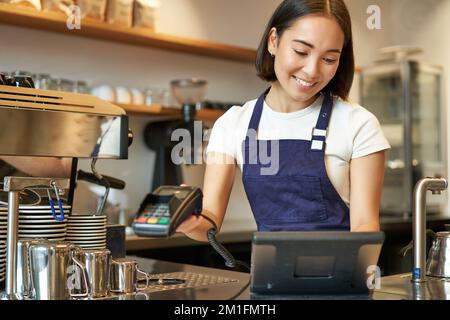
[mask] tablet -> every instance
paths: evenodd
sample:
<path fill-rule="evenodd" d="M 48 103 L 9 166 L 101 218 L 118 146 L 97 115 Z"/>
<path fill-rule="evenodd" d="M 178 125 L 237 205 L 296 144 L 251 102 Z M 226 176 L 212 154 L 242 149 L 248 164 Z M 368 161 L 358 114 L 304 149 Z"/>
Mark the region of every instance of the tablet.
<path fill-rule="evenodd" d="M 251 293 L 257 294 L 369 294 L 376 284 L 375 279 L 381 275 L 377 264 L 380 253 L 385 237 L 383 232 L 313 231 L 302 231 L 300 232 L 254 232 L 252 240 L 251 273 Z"/>

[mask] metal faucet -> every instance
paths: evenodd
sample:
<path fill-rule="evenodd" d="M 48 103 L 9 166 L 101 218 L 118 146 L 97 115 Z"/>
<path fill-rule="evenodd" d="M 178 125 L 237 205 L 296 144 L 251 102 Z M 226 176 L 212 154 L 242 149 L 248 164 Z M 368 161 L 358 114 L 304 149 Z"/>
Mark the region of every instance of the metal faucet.
<path fill-rule="evenodd" d="M 434 194 L 440 194 L 443 190 L 447 189 L 448 184 L 446 179 L 440 178 L 427 178 L 420 179 L 416 184 L 414 190 L 414 198 L 412 206 L 413 216 L 413 253 L 414 258 L 412 274 L 412 282 L 426 282 L 426 200 L 426 193 L 429 189 Z"/>

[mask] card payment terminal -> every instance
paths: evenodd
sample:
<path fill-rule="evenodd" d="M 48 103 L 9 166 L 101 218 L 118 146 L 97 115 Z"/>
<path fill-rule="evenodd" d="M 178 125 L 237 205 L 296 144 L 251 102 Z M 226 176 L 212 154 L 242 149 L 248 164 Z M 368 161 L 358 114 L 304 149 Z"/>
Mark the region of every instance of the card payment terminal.
<path fill-rule="evenodd" d="M 193 214 L 200 214 L 202 210 L 202 201 L 203 195 L 200 188 L 188 186 L 166 186 L 159 186 L 155 191 L 147 195 L 141 205 L 132 225 L 135 233 L 140 236 L 161 237 L 167 237 L 172 235 L 175 231 L 179 224 L 189 216 Z"/>

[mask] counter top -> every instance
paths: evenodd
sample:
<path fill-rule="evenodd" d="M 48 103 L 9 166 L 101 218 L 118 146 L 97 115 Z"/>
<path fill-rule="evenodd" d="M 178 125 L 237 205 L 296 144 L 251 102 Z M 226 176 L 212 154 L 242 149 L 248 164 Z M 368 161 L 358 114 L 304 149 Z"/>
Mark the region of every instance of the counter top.
<path fill-rule="evenodd" d="M 206 243 L 193 240 L 182 234 L 176 234 L 169 238 L 160 238 L 140 237 L 133 234 L 128 234 L 126 238 L 126 250 L 131 251 L 187 246 L 203 245 Z M 235 220 L 226 222 L 226 231 L 220 232 L 217 236 L 218 241 L 222 243 L 229 243 L 250 242 L 254 231 L 254 223 L 247 223 L 244 221 Z M 408 217 L 404 218 L 400 216 L 382 216 L 380 220 L 381 229 L 386 232 L 405 231 L 412 230 L 412 218 Z M 446 224 L 450 224 L 450 216 L 430 215 L 427 218 L 427 228 L 437 231 L 438 225 Z"/>
<path fill-rule="evenodd" d="M 249 299 L 249 290 L 248 286 L 241 294 L 238 294 L 249 282 L 249 274 L 245 273 L 212 268 L 201 267 L 192 265 L 175 263 L 132 256 L 138 263 L 140 269 L 152 275 L 151 278 L 173 278 L 186 280 L 183 284 L 167 285 L 152 285 L 146 290 L 133 294 L 127 294 L 111 296 L 103 299 L 124 300 L 227 300 L 233 297 L 238 293 L 237 299 Z M 141 280 L 139 284 L 140 286 L 146 281 Z"/>
<path fill-rule="evenodd" d="M 395 231 L 408 230 L 412 231 L 412 217 L 408 216 L 409 217 L 393 216 L 381 216 L 380 221 L 380 226 L 382 230 L 386 232 L 391 231 Z M 435 229 L 434 231 L 441 231 L 436 229 L 439 226 L 443 224 L 450 224 L 450 216 L 438 215 L 427 215 L 427 228 L 431 229 Z"/>
<path fill-rule="evenodd" d="M 450 300 L 450 279 L 437 278 L 433 277 L 427 277 L 427 282 L 417 283 L 411 283 L 411 273 L 406 274 L 394 275 L 381 278 L 381 284 L 380 289 L 375 290 L 373 299 L 382 299 L 387 298 L 391 299 L 414 300 Z"/>
<path fill-rule="evenodd" d="M 133 294 L 111 294 L 107 297 L 93 300 L 217 300 L 229 300 L 233 299 L 240 300 L 450 300 L 450 279 L 442 279 L 429 277 L 426 282 L 416 284 L 411 282 L 411 274 L 400 274 L 381 278 L 380 287 L 367 295 L 342 295 L 338 294 L 328 295 L 252 295 L 249 287 L 250 275 L 246 273 L 192 265 L 175 263 L 132 256 L 127 256 L 138 261 L 139 268 L 148 273 L 153 280 L 162 279 L 182 280 L 177 283 L 160 283 L 153 281 L 148 288 Z M 145 279 L 139 279 L 139 287 L 145 283 Z"/>
<path fill-rule="evenodd" d="M 204 245 L 207 243 L 193 240 L 182 234 L 176 234 L 168 238 L 160 238 L 142 237 L 138 236 L 134 234 L 127 234 L 126 239 L 126 251 L 132 251 L 150 249 L 155 249 L 173 247 Z M 255 229 L 251 223 L 247 224 L 243 221 L 235 220 L 237 221 L 230 221 L 226 222 L 226 229 L 227 231 L 219 233 L 216 237 L 219 242 L 223 243 L 227 243 L 250 242 L 253 233 Z"/>
<path fill-rule="evenodd" d="M 311 299 L 358 300 L 450 300 L 450 280 L 446 281 L 430 277 L 427 282 L 416 284 L 411 283 L 411 274 L 406 274 L 390 276 L 381 278 L 380 288 L 375 290 L 369 295 L 312 295 L 308 296 L 280 295 L 255 296 L 250 294 L 249 286 L 239 294 L 249 281 L 249 274 L 245 273 L 191 265 L 174 263 L 144 258 L 132 257 L 138 261 L 140 268 L 151 274 L 153 278 L 177 278 L 187 280 L 183 284 L 169 285 L 152 285 L 147 289 L 136 294 L 120 295 L 108 297 L 108 299 L 135 300 L 227 300 L 237 295 L 236 299 L 273 300 Z"/>

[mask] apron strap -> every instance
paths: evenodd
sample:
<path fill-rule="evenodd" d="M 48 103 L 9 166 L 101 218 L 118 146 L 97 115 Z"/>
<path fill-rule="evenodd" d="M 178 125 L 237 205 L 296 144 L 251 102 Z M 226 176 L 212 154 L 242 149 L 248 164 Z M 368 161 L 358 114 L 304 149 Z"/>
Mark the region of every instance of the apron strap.
<path fill-rule="evenodd" d="M 331 114 L 333 103 L 333 98 L 331 94 L 327 92 L 324 92 L 324 98 L 317 122 L 315 126 L 312 130 L 311 151 L 315 151 L 324 152 L 325 148 L 325 142 L 327 135 L 327 131 Z"/>
<path fill-rule="evenodd" d="M 265 97 L 268 93 L 270 91 L 270 87 L 264 91 L 259 97 L 255 105 L 250 122 L 249 123 L 248 130 L 252 129 L 256 132 L 258 128 L 263 109 L 264 101 Z M 247 137 L 248 139 L 248 135 L 247 133 Z"/>

